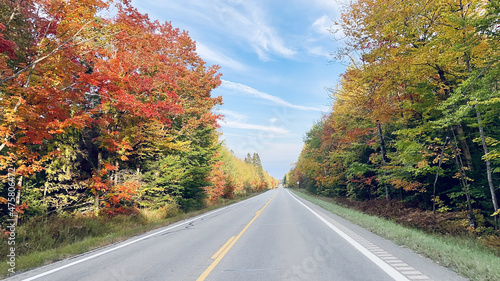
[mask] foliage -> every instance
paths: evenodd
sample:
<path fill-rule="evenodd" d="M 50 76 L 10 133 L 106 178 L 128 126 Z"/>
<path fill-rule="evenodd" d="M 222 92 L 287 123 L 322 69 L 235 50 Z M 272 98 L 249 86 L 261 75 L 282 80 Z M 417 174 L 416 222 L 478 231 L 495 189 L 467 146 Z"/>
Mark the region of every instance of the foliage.
<path fill-rule="evenodd" d="M 196 45 L 186 32 L 173 27 L 170 22 L 160 23 L 139 12 L 126 0 L 43 1 L 39 0 L 13 0 L 0 3 L 0 175 L 3 182 L 8 182 L 8 171 L 15 169 L 17 211 L 20 216 L 19 224 L 28 223 L 30 218 L 92 213 L 97 216 L 126 215 L 135 208 L 159 210 L 173 206 L 184 211 L 201 208 L 209 204 L 216 204 L 221 197 L 227 198 L 277 186 L 277 182 L 263 170 L 258 154 L 254 154 L 253 164 L 245 164 L 220 144 L 217 121 L 221 117 L 212 110 L 222 103 L 222 98 L 212 96 L 212 90 L 221 84 L 219 66 L 209 66 L 196 54 Z M 6 189 L 0 191 L 0 202 L 5 203 L 8 195 Z M 1 220 L 7 219 L 7 205 L 2 203 Z"/>
<path fill-rule="evenodd" d="M 444 211 L 466 211 L 468 222 L 464 227 L 474 229 L 480 227 L 482 217 L 488 218 L 486 224 L 494 227 L 496 223 L 490 214 L 498 214 L 498 179 L 494 175 L 500 171 L 498 148 L 500 117 L 499 110 L 500 92 L 498 88 L 500 63 L 498 32 L 499 15 L 496 1 L 466 0 L 402 1 L 357 0 L 351 2 L 343 13 L 341 21 L 337 23 L 346 35 L 345 47 L 337 51 L 337 59 L 348 58 L 351 63 L 341 78 L 339 87 L 331 92 L 334 102 L 331 113 L 315 124 L 305 138 L 305 144 L 295 167 L 286 175 L 288 186 L 304 188 L 319 195 L 347 197 L 361 201 L 376 198 L 396 199 L 428 209 Z"/>

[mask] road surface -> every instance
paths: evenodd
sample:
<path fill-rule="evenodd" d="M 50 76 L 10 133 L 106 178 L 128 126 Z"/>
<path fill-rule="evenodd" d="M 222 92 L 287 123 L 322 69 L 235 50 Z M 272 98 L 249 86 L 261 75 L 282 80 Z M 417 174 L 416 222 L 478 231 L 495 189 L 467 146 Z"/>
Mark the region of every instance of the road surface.
<path fill-rule="evenodd" d="M 215 280 L 219 281 L 232 280 L 244 281 L 249 280 L 294 280 L 326 281 L 339 280 L 413 280 L 460 281 L 465 279 L 427 259 L 365 230 L 317 206 L 294 195 L 286 189 L 280 188 L 240 202 L 130 239 L 92 252 L 13 276 L 6 280 L 72 281 L 157 280 Z"/>

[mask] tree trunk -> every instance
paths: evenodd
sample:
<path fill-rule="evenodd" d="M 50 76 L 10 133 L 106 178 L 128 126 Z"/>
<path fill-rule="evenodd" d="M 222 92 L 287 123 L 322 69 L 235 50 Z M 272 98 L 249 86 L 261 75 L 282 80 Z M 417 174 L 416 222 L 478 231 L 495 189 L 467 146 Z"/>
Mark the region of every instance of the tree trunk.
<path fill-rule="evenodd" d="M 495 213 L 498 209 L 498 202 L 496 196 L 491 173 L 491 166 L 490 161 L 486 159 L 485 161 L 486 163 L 486 169 L 487 179 L 491 195 L 491 197 Z M 482 125 L 481 115 L 477 104 L 475 106 L 476 114 L 481 141 L 485 157 L 488 153 L 488 148 L 486 142 L 484 131 Z M 498 216 L 495 216 L 495 226 L 497 229 L 498 225 Z"/>
<path fill-rule="evenodd" d="M 139 183 L 141 173 L 140 170 L 140 166 L 138 163 L 136 170 L 136 181 L 138 185 Z"/>
<path fill-rule="evenodd" d="M 114 177 L 113 179 L 115 187 L 117 184 L 118 186 L 119 181 L 118 177 L 119 167 L 118 169 L 119 165 L 118 160 L 115 160 L 116 171 L 115 169 L 114 173 Z"/>
<path fill-rule="evenodd" d="M 439 160 L 438 164 L 438 168 L 436 174 L 433 187 L 433 210 L 434 218 L 436 215 L 436 185 L 438 180 L 440 168 L 441 168 L 442 160 L 444 155 L 444 151 L 449 140 L 449 137 L 447 136 L 443 145 Z"/>
<path fill-rule="evenodd" d="M 16 208 L 20 205 L 21 200 L 20 199 L 22 186 L 23 184 L 23 176 L 20 176 L 17 185 L 17 192 L 15 200 L 15 204 Z M 14 223 L 17 227 L 19 218 L 19 214 L 17 211 L 14 218 Z"/>
<path fill-rule="evenodd" d="M 99 215 L 100 201 L 100 195 L 98 190 L 95 190 L 94 207 L 94 212 L 97 217 Z M 98 159 L 97 172 L 100 176 L 101 173 L 102 167 L 102 153 L 100 150 L 98 153 Z"/>
<path fill-rule="evenodd" d="M 468 145 L 466 139 L 463 129 L 463 127 L 459 124 L 456 128 L 458 136 L 458 140 L 459 140 L 463 156 L 464 156 L 468 168 L 471 172 L 473 169 L 472 160 L 472 156 Z"/>
<path fill-rule="evenodd" d="M 467 208 L 468 209 L 467 213 L 467 217 L 469 224 L 469 226 L 475 228 L 476 226 L 475 216 L 474 215 L 471 202 L 471 198 L 468 186 L 466 177 L 465 176 L 463 165 L 461 160 L 459 160 L 459 156 L 457 152 L 458 147 L 457 142 L 455 136 L 455 148 L 453 150 L 454 159 L 459 171 L 460 181 L 461 184 L 466 196 Z"/>
<path fill-rule="evenodd" d="M 385 144 L 382 132 L 381 124 L 379 123 L 377 123 L 377 130 L 380 143 L 381 153 L 383 166 L 386 166 L 387 162 Z M 389 194 L 389 189 L 387 184 L 385 183 L 384 182 L 385 190 L 385 196 L 388 201 L 390 199 Z M 386 176 L 386 172 L 384 168 L 384 176 Z"/>

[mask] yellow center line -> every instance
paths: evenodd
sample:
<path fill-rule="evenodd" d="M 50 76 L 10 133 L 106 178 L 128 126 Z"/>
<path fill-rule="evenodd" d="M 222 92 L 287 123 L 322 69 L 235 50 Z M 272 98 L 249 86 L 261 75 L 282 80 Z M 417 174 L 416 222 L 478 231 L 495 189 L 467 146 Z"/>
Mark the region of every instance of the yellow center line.
<path fill-rule="evenodd" d="M 212 259 L 216 259 L 222 252 L 231 242 L 235 237 L 236 236 L 232 236 L 216 253 L 210 258 Z"/>
<path fill-rule="evenodd" d="M 250 226 L 262 212 L 268 205 L 272 201 L 279 191 L 278 190 L 271 198 L 255 215 L 252 219 L 236 237 L 232 236 L 212 257 L 212 259 L 216 258 L 212 263 L 202 274 L 196 281 L 204 281 L 213 270 L 227 253 L 243 234 Z"/>

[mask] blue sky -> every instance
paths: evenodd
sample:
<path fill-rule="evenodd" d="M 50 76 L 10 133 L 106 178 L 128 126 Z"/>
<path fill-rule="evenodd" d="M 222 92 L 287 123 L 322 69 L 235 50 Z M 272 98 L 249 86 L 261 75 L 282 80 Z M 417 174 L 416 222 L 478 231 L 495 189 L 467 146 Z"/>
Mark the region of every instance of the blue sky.
<path fill-rule="evenodd" d="M 245 1 L 233 0 L 135 0 L 132 5 L 155 20 L 170 21 L 173 26 L 188 31 L 191 38 L 196 41 L 198 54 L 210 65 L 216 64 L 221 67 L 222 85 L 213 91 L 213 96 L 222 96 L 225 103 L 216 110 L 226 117 L 220 121 L 223 141 L 242 159 L 248 153 L 259 153 L 264 168 L 273 176 L 279 179 L 290 169 L 290 164 L 296 161 L 303 145 L 303 137 L 313 124 L 330 110 L 332 101 L 329 96 L 328 88 L 336 87 L 340 74 L 344 72 L 346 66 L 331 62 L 331 54 L 341 44 L 329 30 L 340 14 L 339 4 L 334 0 L 249 0 Z"/>

